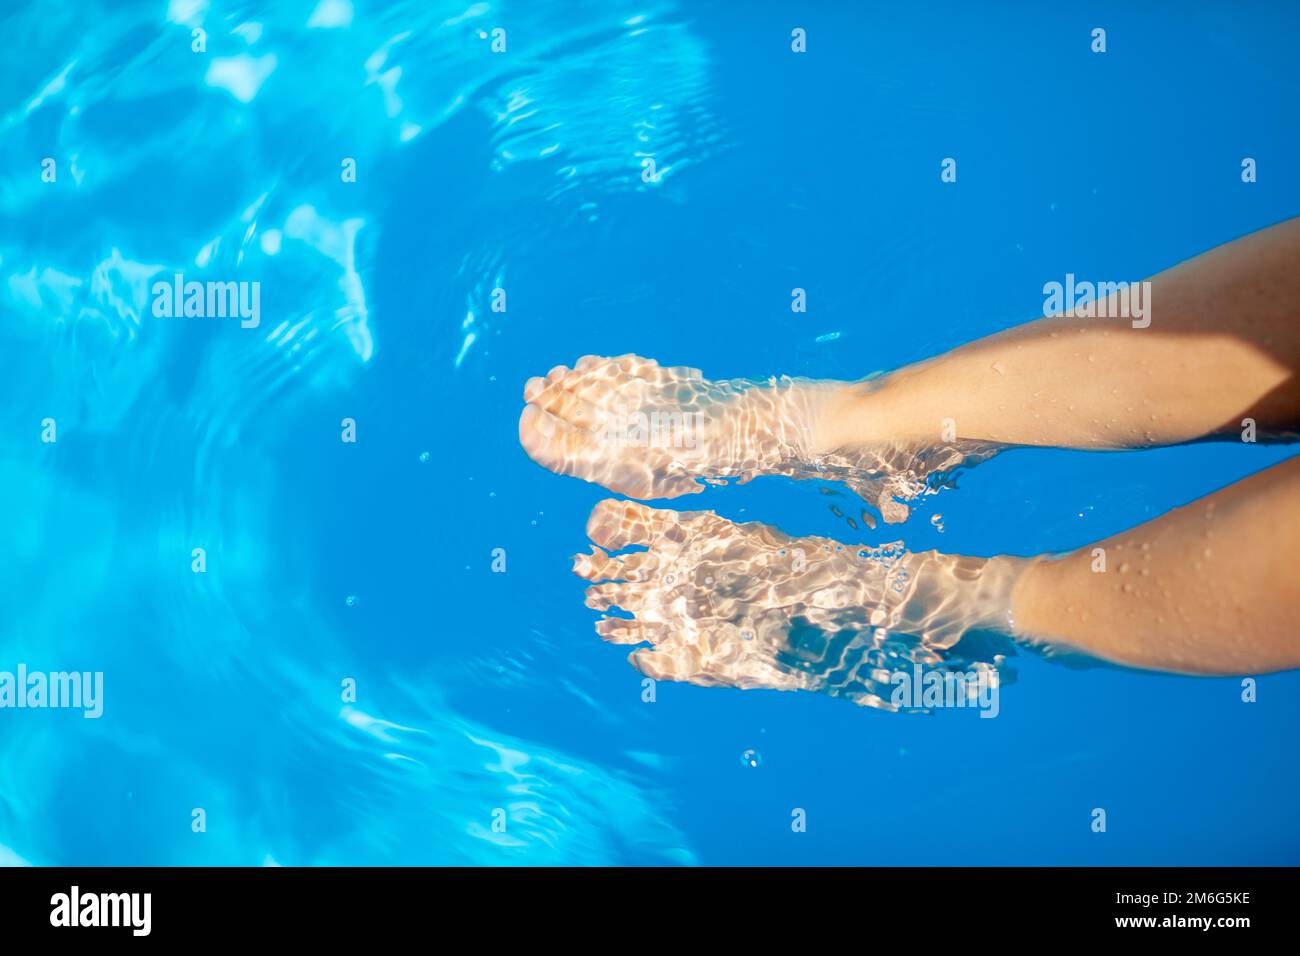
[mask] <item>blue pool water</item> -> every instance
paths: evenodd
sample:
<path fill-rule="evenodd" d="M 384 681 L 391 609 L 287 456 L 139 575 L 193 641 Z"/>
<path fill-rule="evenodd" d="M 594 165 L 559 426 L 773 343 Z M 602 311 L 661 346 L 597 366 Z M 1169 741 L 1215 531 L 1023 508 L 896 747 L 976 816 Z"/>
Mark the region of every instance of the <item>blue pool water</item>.
<path fill-rule="evenodd" d="M 0 67 L 0 667 L 104 672 L 104 713 L 0 710 L 0 862 L 103 864 L 1272 864 L 1300 862 L 1294 736 L 1300 724 L 1300 672 L 1261 677 L 1256 704 L 1242 703 L 1240 682 L 1064 666 L 1021 653 L 995 721 L 964 711 L 892 715 L 821 696 L 660 685 L 651 705 L 621 649 L 598 641 L 569 562 L 602 489 L 537 468 L 516 440 L 523 381 L 583 354 L 638 353 L 721 377 L 778 373 L 847 379 L 898 366 L 1041 314 L 1043 283 L 1066 274 L 1135 279 L 1300 211 L 1294 42 L 1300 13 L 1288 4 L 992 4 L 556 2 L 7 3 L 0 26 L 15 41 Z M 817 483 L 771 479 L 707 492 L 688 506 L 843 539 L 984 555 L 1066 550 L 1139 523 L 1294 453 L 1234 443 L 1119 455 L 1015 450 L 973 470 L 901 526 L 851 532 Z M 154 316 L 150 283 L 174 275 L 261 283 L 260 324 Z M 940 183 L 942 158 L 958 159 L 958 182 Z M 792 28 L 807 29 L 808 53 L 790 52 Z M 1240 181 L 1245 156 L 1258 159 L 1258 183 Z M 808 312 L 790 311 L 793 287 L 807 289 Z M 1096 26 L 1108 30 L 1106 54 L 1088 49 Z M 1096 807 L 1107 809 L 1107 833 L 1089 828 Z M 357 442 L 339 440 L 344 418 L 356 420 Z M 807 811 L 807 833 L 791 831 L 793 809 Z M 206 549 L 206 573 L 191 570 L 193 548 Z M 41 442 L 44 419 L 57 422 L 57 443 Z"/>

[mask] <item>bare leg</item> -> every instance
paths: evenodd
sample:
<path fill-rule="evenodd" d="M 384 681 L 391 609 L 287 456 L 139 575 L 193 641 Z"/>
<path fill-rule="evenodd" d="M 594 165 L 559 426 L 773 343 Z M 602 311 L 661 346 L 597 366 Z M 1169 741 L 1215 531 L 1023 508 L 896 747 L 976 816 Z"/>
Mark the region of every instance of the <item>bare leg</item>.
<path fill-rule="evenodd" d="M 1295 437 L 1300 429 L 1300 221 L 1294 219 L 1227 244 L 1154 276 L 1150 296 L 1153 312 L 1149 328 L 1134 328 L 1128 320 L 1060 317 L 1039 320 L 966 345 L 933 360 L 895 372 L 875 386 L 851 388 L 831 421 L 827 444 L 848 444 L 885 437 L 932 441 L 950 420 L 959 438 L 1008 444 L 1107 449 L 1144 447 L 1241 434 L 1243 417 L 1255 419 L 1261 436 Z"/>
<path fill-rule="evenodd" d="M 1300 667 L 1300 570 L 1300 458 L 1293 458 L 1131 530 L 1056 560 L 1034 562 L 1020 579 L 1013 593 L 1013 621 L 1018 635 L 1069 645 L 1104 659 L 1137 667 L 1196 674 L 1247 674 Z"/>

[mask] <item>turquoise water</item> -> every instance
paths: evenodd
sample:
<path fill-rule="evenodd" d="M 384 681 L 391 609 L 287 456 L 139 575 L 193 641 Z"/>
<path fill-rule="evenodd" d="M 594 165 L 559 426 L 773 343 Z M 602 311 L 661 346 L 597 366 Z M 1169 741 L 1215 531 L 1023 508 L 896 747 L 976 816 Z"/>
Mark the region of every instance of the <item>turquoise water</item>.
<path fill-rule="evenodd" d="M 1300 211 L 1293 41 L 1300 15 L 1283 4 L 1059 7 L 754 3 L 177 3 L 6 4 L 0 24 L 18 42 L 0 67 L 0 483 L 4 493 L 0 667 L 103 672 L 104 713 L 0 710 L 0 861 L 42 864 L 1300 863 L 1293 736 L 1300 723 L 1300 674 L 1261 677 L 1257 704 L 1241 703 L 1239 681 L 1165 677 L 1018 657 L 997 717 L 887 714 L 816 696 L 661 685 L 650 705 L 622 650 L 600 643 L 569 567 L 600 489 L 538 469 L 516 442 L 523 381 L 582 354 L 636 352 L 721 377 L 778 373 L 850 379 L 915 360 L 1039 314 L 1043 283 L 1068 273 L 1134 279 Z M 1290 448 L 1204 445 L 1125 455 L 1015 451 L 973 470 L 899 528 L 852 531 L 830 506 L 854 513 L 836 489 L 776 478 L 707 492 L 689 504 L 802 533 L 975 554 L 1063 551 L 1131 526 L 1289 456 Z M 259 282 L 259 322 L 157 316 L 152 283 L 180 272 L 187 280 Z M 1259 182 L 1241 183 L 1241 157 L 1258 158 Z M 939 161 L 958 159 L 958 183 L 940 184 Z M 1091 54 L 1089 30 L 1108 29 L 1108 53 Z M 791 288 L 808 290 L 808 313 L 790 312 Z M 808 30 L 808 53 L 790 53 L 793 27 Z M 1107 808 L 1108 833 L 1090 832 L 1092 808 Z"/>

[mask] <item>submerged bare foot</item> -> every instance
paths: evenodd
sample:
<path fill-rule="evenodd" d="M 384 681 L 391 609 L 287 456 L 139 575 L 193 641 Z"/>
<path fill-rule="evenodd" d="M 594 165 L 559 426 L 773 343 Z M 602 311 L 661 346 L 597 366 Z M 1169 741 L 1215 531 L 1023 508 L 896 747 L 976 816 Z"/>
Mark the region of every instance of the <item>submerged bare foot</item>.
<path fill-rule="evenodd" d="M 587 605 L 604 612 L 616 607 L 634 617 L 605 616 L 595 628 L 606 641 L 653 646 L 633 651 L 628 660 L 646 676 L 703 685 L 814 691 L 847 697 L 859 703 L 891 710 L 891 674 L 912 666 L 969 671 L 985 669 L 995 678 L 1003 657 L 986 647 L 956 646 L 966 632 L 981 629 L 1009 632 L 1010 592 L 1023 564 L 1016 559 L 984 559 L 906 552 L 899 543 L 876 548 L 850 547 L 822 537 L 794 538 L 760 523 L 735 524 L 710 512 L 679 512 L 652 509 L 634 502 L 605 500 L 594 508 L 586 530 L 598 547 L 575 557 L 574 573 L 597 583 L 587 590 Z M 637 544 L 649 549 L 620 555 L 609 553 Z"/>
<path fill-rule="evenodd" d="M 636 498 L 672 497 L 704 491 L 700 481 L 748 480 L 758 474 L 789 473 L 802 469 L 819 451 L 815 430 L 831 389 L 816 383 L 774 378 L 766 382 L 705 380 L 697 369 L 660 367 L 654 360 L 627 355 L 616 358 L 582 357 L 572 370 L 562 366 L 526 383 L 519 431 L 522 445 L 535 461 L 561 474 L 573 475 Z"/>
<path fill-rule="evenodd" d="M 820 478 L 845 482 L 878 511 L 887 523 L 907 518 L 906 501 L 932 490 L 931 478 L 981 456 L 984 450 L 966 444 L 903 444 L 883 438 L 861 442 L 849 439 L 853 384 L 788 378 L 708 380 L 696 369 L 662 367 L 650 359 L 627 355 L 616 358 L 585 356 L 571 369 L 560 365 L 543 378 L 529 379 L 524 390 L 526 405 L 519 422 L 520 443 L 536 462 L 560 474 L 575 476 L 635 498 L 670 498 L 702 492 L 707 484 L 747 481 L 760 474 Z"/>

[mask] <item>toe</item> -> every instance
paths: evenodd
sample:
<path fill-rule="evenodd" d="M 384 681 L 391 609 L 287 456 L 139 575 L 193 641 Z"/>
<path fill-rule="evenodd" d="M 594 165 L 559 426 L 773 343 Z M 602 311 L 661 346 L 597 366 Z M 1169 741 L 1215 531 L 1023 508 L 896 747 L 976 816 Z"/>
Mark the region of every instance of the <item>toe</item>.
<path fill-rule="evenodd" d="M 587 533 L 590 539 L 608 550 L 616 550 L 636 544 L 649 545 L 662 529 L 675 522 L 677 517 L 676 512 L 656 510 L 636 502 L 607 499 L 596 505 L 591 514 L 587 526 Z"/>
<path fill-rule="evenodd" d="M 663 648 L 651 649 L 643 648 L 633 651 L 628 658 L 633 667 L 641 673 L 656 680 L 679 681 L 690 681 L 699 671 L 688 649 L 680 647 L 674 650 Z"/>
<path fill-rule="evenodd" d="M 534 376 L 528 379 L 524 387 L 523 395 L 525 402 L 530 403 L 534 401 L 542 392 L 545 388 L 547 383 L 544 378 Z"/>
<path fill-rule="evenodd" d="M 614 606 L 629 612 L 634 613 L 642 609 L 648 597 L 657 590 L 656 586 L 633 583 L 608 582 L 593 585 L 585 590 L 585 605 L 596 610 L 607 611 Z"/>
<path fill-rule="evenodd" d="M 610 643 L 621 644 L 657 643 L 667 637 L 667 628 L 662 625 L 618 618 L 606 618 L 597 622 L 595 629 L 601 638 Z"/>
<path fill-rule="evenodd" d="M 591 430 L 596 424 L 596 412 L 592 405 L 585 401 L 572 391 L 565 388 L 551 386 L 541 390 L 531 401 L 544 411 L 580 429 Z"/>
<path fill-rule="evenodd" d="M 555 472 L 586 478 L 593 452 L 591 433 L 579 429 L 530 403 L 522 412 L 519 424 L 519 439 L 522 446 L 533 460 Z"/>
<path fill-rule="evenodd" d="M 590 554 L 577 553 L 573 559 L 573 572 L 579 576 L 592 581 L 625 580 L 623 569 L 623 560 L 610 555 L 600 548 L 593 546 Z"/>

